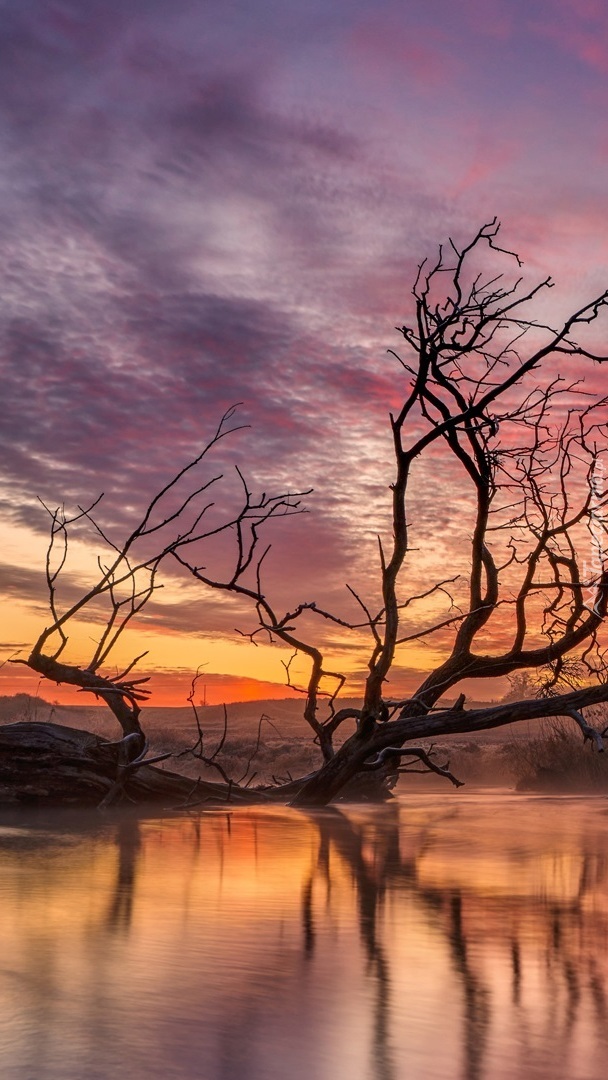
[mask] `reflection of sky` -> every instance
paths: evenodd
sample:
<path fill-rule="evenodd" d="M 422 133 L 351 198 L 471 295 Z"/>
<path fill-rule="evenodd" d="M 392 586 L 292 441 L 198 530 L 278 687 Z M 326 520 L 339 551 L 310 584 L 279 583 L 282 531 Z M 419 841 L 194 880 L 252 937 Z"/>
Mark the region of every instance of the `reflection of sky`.
<path fill-rule="evenodd" d="M 272 487 L 316 487 L 306 527 L 292 527 L 275 559 L 277 580 L 311 580 L 316 596 L 334 599 L 348 563 L 352 579 L 367 575 L 389 480 L 380 468 L 389 446 L 380 424 L 398 394 L 395 365 L 385 359 L 385 347 L 396 344 L 393 327 L 404 318 L 414 265 L 450 233 L 461 239 L 496 212 L 505 223 L 505 242 L 523 253 L 532 275 L 555 274 L 558 284 L 549 304 L 553 314 L 601 290 L 605 284 L 608 139 L 605 128 L 608 15 L 601 3 L 431 0 L 375 4 L 354 0 L 328 4 L 141 2 L 6 0 L 2 7 L 0 216 L 4 254 L 3 304 L 0 325 L 2 372 L 0 513 L 19 530 L 12 555 L 4 545 L 2 583 L 19 573 L 24 598 L 40 596 L 40 578 L 21 579 L 41 563 L 43 518 L 36 494 L 56 505 L 107 493 L 109 523 L 123 524 L 128 507 L 194 451 L 228 405 L 240 400 L 252 430 L 236 440 L 227 461 L 245 460 L 253 482 Z M 452 476 L 425 475 L 417 516 L 421 539 L 449 485 L 451 496 L 436 562 L 459 534 Z M 235 620 L 207 607 L 205 617 L 184 598 L 179 635 L 198 625 L 226 633 Z M 12 636 L 13 645 L 31 639 L 31 624 L 23 614 Z"/>
<path fill-rule="evenodd" d="M 0 893 L 2 897 L 0 1016 L 3 1074 L 13 1080 L 69 1080 L 83 1076 L 206 1078 L 210 1080 L 273 1080 L 282 1076 L 394 1080 L 403 1075 L 446 1080 L 567 1075 L 592 1080 L 602 1078 L 606 1051 L 606 970 L 602 960 L 608 912 L 605 816 L 598 800 L 414 796 L 402 807 L 302 816 L 286 810 L 219 812 L 185 820 L 72 824 L 63 816 L 60 829 L 1 830 Z"/>

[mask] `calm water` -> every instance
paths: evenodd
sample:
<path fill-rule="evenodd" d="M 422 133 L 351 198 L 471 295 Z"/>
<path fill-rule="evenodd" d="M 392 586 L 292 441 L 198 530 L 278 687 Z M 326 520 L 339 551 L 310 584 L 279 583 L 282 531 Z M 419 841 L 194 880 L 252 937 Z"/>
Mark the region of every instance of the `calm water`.
<path fill-rule="evenodd" d="M 428 1080 L 525 1078 L 599 1080 L 608 1074 L 608 800 L 449 794 L 417 797 L 390 808 L 304 814 L 289 810 L 214 812 L 201 817 L 145 821 L 51 820 L 28 827 L 0 826 L 0 1075 L 6 1080 L 192 1080 Z"/>

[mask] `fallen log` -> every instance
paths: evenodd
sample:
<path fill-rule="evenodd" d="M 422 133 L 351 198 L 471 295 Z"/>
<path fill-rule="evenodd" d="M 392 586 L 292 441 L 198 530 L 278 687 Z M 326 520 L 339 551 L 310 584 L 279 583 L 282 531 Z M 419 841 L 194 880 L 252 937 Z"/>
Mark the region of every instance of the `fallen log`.
<path fill-rule="evenodd" d="M 120 765 L 118 748 L 93 733 L 52 723 L 32 722 L 20 722 L 0 726 L 0 806 L 72 805 L 97 806 L 108 798 L 116 787 L 117 772 Z M 129 775 L 119 792 L 119 799 L 139 803 L 159 803 L 172 808 L 230 803 L 239 804 L 265 802 L 269 798 L 263 792 L 220 783 L 197 780 L 143 763 Z"/>

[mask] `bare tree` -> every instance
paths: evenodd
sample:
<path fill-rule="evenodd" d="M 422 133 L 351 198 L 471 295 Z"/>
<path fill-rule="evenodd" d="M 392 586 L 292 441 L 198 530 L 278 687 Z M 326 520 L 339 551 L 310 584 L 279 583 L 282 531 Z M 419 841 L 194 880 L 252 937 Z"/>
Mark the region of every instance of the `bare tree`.
<path fill-rule="evenodd" d="M 549 278 L 527 289 L 520 275 L 511 281 L 495 268 L 479 270 L 479 255 L 521 264 L 518 257 L 497 244 L 499 225 L 495 220 L 481 228 L 467 246 L 441 248 L 435 264 L 421 263 L 413 289 L 414 318 L 399 328 L 407 351 L 403 357 L 394 353 L 404 375 L 402 409 L 389 416 L 396 468 L 392 485 L 392 536 L 389 548 L 379 539 L 379 571 L 383 603 L 375 609 L 349 585 L 362 613 L 361 623 L 350 623 L 308 601 L 278 614 L 261 587 L 262 557 L 257 564 L 257 583 L 246 580 L 253 558 L 251 549 L 239 557 L 230 579 L 217 580 L 187 561 L 187 544 L 171 552 L 205 585 L 250 597 L 256 605 L 260 630 L 310 658 L 305 714 L 323 750 L 324 766 L 301 784 L 294 800 L 299 805 L 324 803 L 336 796 L 356 773 L 381 769 L 400 760 L 407 769 L 418 760 L 456 782 L 446 767 L 438 767 L 414 741 L 440 735 L 494 727 L 522 719 L 566 714 L 600 750 L 601 734 L 590 727 L 580 709 L 608 699 L 600 634 L 608 602 L 608 570 L 603 557 L 605 496 L 596 480 L 608 452 L 606 398 L 589 398 L 582 387 L 583 364 L 606 362 L 608 357 L 573 336 L 592 325 L 608 303 L 606 292 L 575 312 L 557 329 L 534 320 L 528 313 L 530 303 L 553 284 Z M 409 497 L 413 469 L 438 445 L 458 468 L 474 499 L 473 521 L 466 521 L 463 539 L 470 551 L 465 595 L 436 623 L 408 633 L 407 618 L 412 600 L 446 591 L 456 578 L 436 581 L 415 597 L 401 597 L 399 584 L 410 552 Z M 340 710 L 334 707 L 344 676 L 327 669 L 321 650 L 297 631 L 301 615 L 311 612 L 358 634 L 364 626 L 370 635 L 369 671 L 360 708 Z M 465 679 L 497 678 L 525 669 L 542 672 L 543 696 L 480 710 L 466 710 L 462 693 L 454 706 L 440 706 L 441 699 Z M 385 695 L 386 682 L 399 650 L 414 640 L 448 635 L 445 659 L 407 700 L 392 700 Z M 355 720 L 355 733 L 334 752 L 334 736 L 342 722 Z M 490 627 L 507 645 L 500 651 L 483 649 L 483 635 Z M 561 373 L 565 358 L 577 361 L 577 378 L 571 381 Z M 329 700 L 329 716 L 320 718 L 319 700 L 324 688 Z M 591 544 L 597 549 L 591 573 L 584 563 Z"/>
<path fill-rule="evenodd" d="M 143 751 L 138 702 L 145 691 L 130 667 L 117 679 L 106 681 L 98 672 L 117 636 L 153 594 L 159 563 L 171 556 L 206 588 L 238 596 L 252 603 L 258 619 L 250 638 L 265 635 L 307 659 L 310 674 L 303 690 L 304 715 L 322 752 L 323 764 L 311 775 L 283 786 L 277 793 L 299 805 L 326 804 L 359 774 L 427 768 L 458 782 L 420 741 L 443 735 L 484 730 L 519 720 L 568 715 L 599 750 L 603 734 L 591 727 L 580 710 L 608 700 L 601 632 L 608 603 L 608 567 L 604 558 L 604 510 L 608 497 L 599 481 L 608 451 L 607 399 L 587 394 L 582 382 L 585 367 L 608 360 L 593 344 L 594 324 L 608 304 L 608 291 L 583 306 L 556 328 L 529 317 L 530 304 L 553 285 L 549 277 L 529 288 L 519 274 L 520 258 L 499 245 L 497 220 L 483 226 L 466 246 L 441 248 L 435 263 L 421 262 L 413 288 L 413 317 L 400 327 L 404 354 L 391 353 L 403 383 L 402 406 L 389 417 L 394 457 L 390 541 L 378 539 L 380 603 L 368 601 L 357 586 L 347 586 L 362 615 L 354 622 L 306 600 L 280 612 L 267 595 L 262 576 L 269 546 L 261 540 L 269 517 L 301 512 L 300 494 L 255 497 L 241 472 L 242 508 L 221 524 L 206 528 L 206 504 L 185 524 L 195 502 L 220 478 L 195 486 L 154 526 L 152 515 L 229 428 L 232 413 L 224 418 L 211 444 L 156 497 L 125 545 L 110 545 L 115 555 L 102 569 L 98 584 L 62 615 L 56 607 L 55 585 L 65 552 L 67 520 L 54 511 L 47 572 L 52 623 L 39 638 L 27 664 L 48 678 L 74 683 L 106 700 L 128 737 L 138 738 L 136 760 Z M 402 596 L 404 571 L 412 554 L 409 519 L 414 474 L 431 454 L 439 453 L 454 482 L 467 486 L 473 504 L 472 519 L 462 522 L 461 548 L 468 550 L 466 571 L 427 584 L 416 595 Z M 326 663 L 318 638 L 309 639 L 310 618 L 339 626 L 344 634 L 369 636 L 368 673 L 359 708 L 338 708 L 345 676 Z M 445 703 L 465 679 L 498 679 L 516 672 L 536 672 L 543 695 L 470 710 L 461 691 L 454 705 Z M 61 663 L 67 621 L 103 596 L 111 602 L 108 623 L 88 666 L 76 669 Z M 389 672 L 410 642 L 421 640 L 439 641 L 445 657 L 407 700 L 386 695 Z M 200 544 L 221 529 L 232 537 L 234 558 L 228 573 L 212 573 L 197 554 Z M 445 613 L 425 627 L 409 621 L 414 599 L 445 599 Z M 135 547 L 174 526 L 176 532 L 150 554 L 137 558 Z M 350 721 L 354 732 L 336 747 L 336 734 Z M 504 275 L 495 262 L 516 266 L 515 278 Z M 77 513 L 94 524 L 91 508 Z M 563 375 L 566 359 L 577 377 Z M 127 583 L 130 593 L 119 598 L 119 588 Z M 59 544 L 59 564 L 51 562 Z"/>
<path fill-rule="evenodd" d="M 234 422 L 236 405 L 225 413 L 211 439 L 194 459 L 181 469 L 155 495 L 126 539 L 116 542 L 101 526 L 95 513 L 103 496 L 69 516 L 63 507 L 46 509 L 51 522 L 45 569 L 51 620 L 37 639 L 27 660 L 12 658 L 11 663 L 24 664 L 51 682 L 75 686 L 107 704 L 120 726 L 123 736 L 115 743 L 118 773 L 103 803 L 114 801 L 138 769 L 169 758 L 170 754 L 148 757 L 148 743 L 140 721 L 142 707 L 149 695 L 149 676 L 135 677 L 135 669 L 148 653 L 135 655 L 122 671 L 109 675 L 106 669 L 120 638 L 162 586 L 158 579 L 159 568 L 168 555 L 187 543 L 199 546 L 234 531 L 240 548 L 248 530 L 254 537 L 261 525 L 274 517 L 301 513 L 300 495 L 290 493 L 253 499 L 250 493 L 232 514 L 218 509 L 213 493 L 224 477 L 221 473 L 200 480 L 200 465 L 205 465 L 216 445 L 244 427 Z M 65 575 L 69 541 L 75 527 L 88 525 L 103 546 L 104 554 L 97 557 L 98 577 L 91 586 L 62 607 L 59 598 Z M 70 633 L 79 618 L 87 617 L 102 628 L 86 662 L 69 663 L 63 658 L 70 647 Z"/>
<path fill-rule="evenodd" d="M 608 570 L 602 555 L 595 573 L 585 576 L 582 552 L 589 547 L 586 525 L 597 539 L 606 500 L 592 482 L 607 453 L 606 397 L 589 401 L 578 380 L 570 382 L 559 373 L 565 358 L 602 363 L 608 358 L 573 337 L 595 320 L 608 303 L 607 291 L 574 313 L 557 329 L 536 322 L 527 315 L 529 303 L 552 284 L 549 278 L 528 289 L 493 269 L 484 273 L 475 267 L 475 256 L 484 248 L 521 266 L 519 258 L 497 245 L 498 224 L 495 220 L 480 229 L 469 244 L 459 249 L 452 241 L 431 266 L 422 262 L 413 288 L 415 319 L 400 328 L 408 354 L 398 359 L 409 381 L 400 412 L 390 418 L 396 469 L 393 486 L 392 551 L 380 550 L 383 607 L 373 615 L 364 606 L 373 643 L 365 694 L 355 734 L 297 796 L 300 804 L 334 795 L 352 770 L 376 767 L 389 746 L 403 753 L 411 739 L 496 726 L 518 719 L 568 714 L 600 748 L 602 738 L 591 730 L 580 711 L 586 705 L 608 700 L 599 635 L 608 602 Z M 476 504 L 469 545 L 468 593 L 462 610 L 415 634 L 404 633 L 398 580 L 409 552 L 408 491 L 413 465 L 440 442 L 471 487 Z M 453 708 L 435 710 L 440 699 L 464 679 L 500 677 L 521 669 L 546 669 L 545 698 L 466 712 L 462 695 Z M 382 690 L 399 646 L 443 631 L 452 626 L 452 641 L 446 657 L 407 701 L 385 702 Z M 499 621 L 505 650 L 489 653 L 476 647 L 491 620 Z M 573 674 L 590 684 L 563 694 L 557 690 Z M 553 363 L 553 370 L 542 376 L 540 368 Z"/>

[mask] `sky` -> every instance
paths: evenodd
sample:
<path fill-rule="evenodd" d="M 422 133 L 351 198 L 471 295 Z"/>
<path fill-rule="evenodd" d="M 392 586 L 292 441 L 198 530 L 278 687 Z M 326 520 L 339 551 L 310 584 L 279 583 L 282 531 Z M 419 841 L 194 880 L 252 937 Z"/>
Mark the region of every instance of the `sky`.
<path fill-rule="evenodd" d="M 415 266 L 449 236 L 465 243 L 483 222 L 499 216 L 505 245 L 521 254 L 531 281 L 553 274 L 552 311 L 558 319 L 608 284 L 608 10 L 600 0 L 426 0 L 418 2 L 231 0 L 78 0 L 0 0 L 0 218 L 3 288 L 0 316 L 0 570 L 2 659 L 24 655 L 48 620 L 43 573 L 49 519 L 42 505 L 74 507 L 104 495 L 98 518 L 115 542 L 123 537 L 151 496 L 208 441 L 225 409 L 240 401 L 238 421 L 247 427 L 219 446 L 206 475 L 222 474 L 229 506 L 237 463 L 255 492 L 303 491 L 308 512 L 269 529 L 268 587 L 279 606 L 315 599 L 349 611 L 345 583 L 370 582 L 377 558 L 376 533 L 385 525 L 391 477 L 388 413 L 402 390 L 399 369 L 386 350 L 400 346 L 395 329 L 408 316 Z M 115 664 L 147 648 L 143 672 L 154 672 L 154 703 L 182 705 L 193 673 L 202 668 L 209 702 L 284 695 L 284 652 L 262 643 L 256 649 L 233 630 L 252 631 L 256 619 L 245 605 L 209 594 L 168 567 L 164 587 L 120 647 Z M 463 504 L 432 464 L 418 486 L 416 515 L 429 573 L 452 562 Z M 99 545 L 79 532 L 71 544 L 59 601 L 67 602 L 91 575 Z M 361 675 L 362 652 L 326 625 L 321 635 L 341 670 Z M 394 687 L 411 686 L 437 655 L 416 645 L 395 671 Z M 37 678 L 7 662 L 0 671 L 0 692 L 38 691 Z M 74 629 L 70 657 L 80 663 L 98 631 L 94 616 Z M 418 609 L 410 625 L 422 626 L 429 613 Z M 74 700 L 53 686 L 49 697 Z"/>

